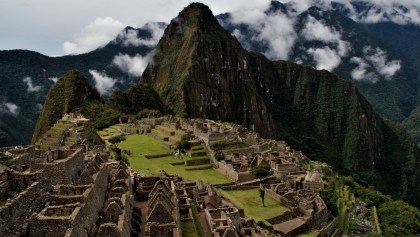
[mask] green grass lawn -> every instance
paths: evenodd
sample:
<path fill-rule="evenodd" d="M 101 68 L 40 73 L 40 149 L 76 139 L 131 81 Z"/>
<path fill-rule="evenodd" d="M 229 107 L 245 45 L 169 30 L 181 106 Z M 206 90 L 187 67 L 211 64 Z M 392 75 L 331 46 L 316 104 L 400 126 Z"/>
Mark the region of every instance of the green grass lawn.
<path fill-rule="evenodd" d="M 162 142 L 159 140 L 150 136 L 144 135 L 128 135 L 125 140 L 119 144 L 120 149 L 131 150 L 131 156 L 128 156 L 130 166 L 134 169 L 142 172 L 146 175 L 158 175 L 160 170 L 164 170 L 169 174 L 176 174 L 181 176 L 188 180 L 198 180 L 200 179 L 207 183 L 214 184 L 218 184 L 232 182 L 232 181 L 215 170 L 211 168 L 201 170 L 187 171 L 186 168 L 193 168 L 197 166 L 173 165 L 169 164 L 183 161 L 172 156 L 168 156 L 160 158 L 148 159 L 143 155 L 152 155 L 168 153 L 170 151 L 162 146 Z"/>
<path fill-rule="evenodd" d="M 116 136 L 121 135 L 121 132 L 118 130 L 121 125 L 114 125 L 109 127 L 104 129 L 104 130 L 98 132 L 99 135 L 106 141 L 110 138 Z"/>
<path fill-rule="evenodd" d="M 220 189 L 221 193 L 237 206 L 237 207 L 245 209 L 245 215 L 253 218 L 256 222 L 260 221 L 264 221 L 268 225 L 270 225 L 266 220 L 280 215 L 289 210 L 289 209 L 280 204 L 266 194 L 265 197 L 265 206 L 262 206 L 262 202 L 260 196 L 259 198 L 260 193 L 258 188 L 246 190 L 224 190 Z"/>
<path fill-rule="evenodd" d="M 319 234 L 319 230 L 313 230 L 306 232 L 299 235 L 296 236 L 298 237 L 315 237 Z"/>
<path fill-rule="evenodd" d="M 193 221 L 183 221 L 182 224 L 182 236 L 185 237 L 196 237 L 197 235 L 194 225 Z"/>

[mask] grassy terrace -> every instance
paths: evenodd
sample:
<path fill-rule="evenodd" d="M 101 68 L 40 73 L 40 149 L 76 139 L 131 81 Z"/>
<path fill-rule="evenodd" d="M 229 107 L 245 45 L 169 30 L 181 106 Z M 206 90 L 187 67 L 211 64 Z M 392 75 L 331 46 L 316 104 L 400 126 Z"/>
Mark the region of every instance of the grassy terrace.
<path fill-rule="evenodd" d="M 102 138 L 103 140 L 108 141 L 108 139 L 122 134 L 118 129 L 122 127 L 126 126 L 128 125 L 118 124 L 117 124 L 110 127 L 106 128 L 103 130 L 98 132 L 98 133 Z"/>
<path fill-rule="evenodd" d="M 196 237 L 197 235 L 193 221 L 183 221 L 182 224 L 182 236 L 185 237 Z"/>
<path fill-rule="evenodd" d="M 195 166 L 175 165 L 170 164 L 173 163 L 179 163 L 183 161 L 176 158 L 171 155 L 160 158 L 147 159 L 144 155 L 155 155 L 168 153 L 170 151 L 163 147 L 161 141 L 150 136 L 144 135 L 128 135 L 125 140 L 119 144 L 120 149 L 131 150 L 131 156 L 128 156 L 130 166 L 134 169 L 142 172 L 146 175 L 158 175 L 160 170 L 164 170 L 170 174 L 177 174 L 189 180 L 202 180 L 205 182 L 212 184 L 218 184 L 232 182 L 228 178 L 219 173 L 215 170 L 207 165 Z M 201 170 L 185 170 L 192 168 L 204 168 Z"/>
<path fill-rule="evenodd" d="M 316 237 L 319 233 L 319 231 L 317 230 L 313 230 L 297 235 L 297 237 Z"/>
<path fill-rule="evenodd" d="M 262 206 L 262 203 L 258 187 L 253 189 L 243 190 L 225 190 L 219 189 L 223 195 L 229 199 L 236 206 L 245 210 L 245 215 L 254 218 L 255 222 L 262 221 L 269 225 L 270 225 L 266 220 L 280 215 L 289 210 L 289 209 L 280 204 L 273 199 L 269 196 L 265 194 L 265 206 Z"/>

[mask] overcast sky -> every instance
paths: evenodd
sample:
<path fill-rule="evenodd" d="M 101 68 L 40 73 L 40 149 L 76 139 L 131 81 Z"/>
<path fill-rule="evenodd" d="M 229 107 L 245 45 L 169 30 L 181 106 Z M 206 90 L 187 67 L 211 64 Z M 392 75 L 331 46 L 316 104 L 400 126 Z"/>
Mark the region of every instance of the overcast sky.
<path fill-rule="evenodd" d="M 0 50 L 11 49 L 28 49 L 52 56 L 87 52 L 105 44 L 115 37 L 125 26 L 139 27 L 148 22 L 159 21 L 168 22 L 173 18 L 186 6 L 193 1 L 189 0 L 57 0 L 0 0 Z M 257 20 L 268 20 L 260 17 L 270 4 L 270 0 L 200 0 L 205 4 L 209 5 L 215 15 L 226 12 L 236 12 L 236 20 L 253 24 Z M 382 6 L 389 5 L 393 2 L 401 2 L 411 10 L 406 14 L 413 23 L 420 24 L 420 0 L 368 0 Z M 330 0 L 296 0 L 295 6 L 300 10 L 305 10 L 311 5 L 323 6 Z M 290 19 L 276 19 L 276 26 L 263 34 L 271 34 L 275 33 L 279 35 L 286 34 L 282 31 L 293 30 L 290 25 L 286 30 L 283 25 Z M 376 22 L 384 20 L 383 14 L 377 14 L 374 8 L 362 21 L 371 22 Z M 273 52 L 282 53 L 282 47 L 273 48 Z M 341 2 L 348 2 L 348 0 L 335 0 Z M 278 43 L 283 43 L 283 38 L 275 38 L 282 39 Z M 402 21 L 397 17 L 394 21 Z M 412 10 L 413 5 L 418 8 Z"/>
<path fill-rule="evenodd" d="M 87 26 L 111 25 L 115 28 L 122 28 L 127 25 L 138 27 L 149 21 L 159 21 L 168 22 L 173 18 L 186 6 L 191 2 L 198 2 L 189 0 L 121 0 L 117 1 L 113 0 L 0 0 L 0 50 L 9 49 L 28 49 L 50 55 L 65 55 L 64 42 L 73 42 L 85 32 Z M 257 6 L 268 6 L 269 0 L 228 0 L 205 0 L 200 1 L 210 6 L 214 14 L 232 11 L 238 9 Z M 113 34 L 114 29 L 109 29 Z"/>

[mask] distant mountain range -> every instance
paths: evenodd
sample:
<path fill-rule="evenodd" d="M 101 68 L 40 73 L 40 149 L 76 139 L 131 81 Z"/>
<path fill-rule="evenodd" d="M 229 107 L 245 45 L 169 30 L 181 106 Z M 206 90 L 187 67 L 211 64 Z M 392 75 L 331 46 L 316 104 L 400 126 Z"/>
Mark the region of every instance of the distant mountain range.
<path fill-rule="evenodd" d="M 319 69 L 326 69 L 345 79 L 352 81 L 383 118 L 401 122 L 408 128 L 414 138 L 420 142 L 420 95 L 419 91 L 420 81 L 420 43 L 420 34 L 419 19 L 413 19 L 409 17 L 409 9 L 401 5 L 395 4 L 386 8 L 382 8 L 370 3 L 359 1 L 353 1 L 346 4 L 334 2 L 328 5 L 313 6 L 304 11 L 300 12 L 296 9 L 297 5 L 292 3 L 284 4 L 273 1 L 264 14 L 256 19 L 244 20 L 237 15 L 228 13 L 217 16 L 222 25 L 238 38 L 242 45 L 249 50 L 260 52 L 273 59 L 285 58 L 297 63 L 309 65 Z"/>
<path fill-rule="evenodd" d="M 261 14 L 255 16 L 238 13 L 227 13 L 216 16 L 222 26 L 235 36 L 247 50 L 261 52 L 271 59 L 287 59 L 297 63 L 309 65 L 319 69 L 326 69 L 345 79 L 352 81 L 383 118 L 401 122 L 416 140 L 420 143 L 420 58 L 420 31 L 419 22 L 410 18 L 412 12 L 406 7 L 396 4 L 386 8 L 362 1 L 354 1 L 346 4 L 334 2 L 319 4 L 302 11 L 297 4 L 292 2 L 285 4 L 273 0 L 269 7 Z M 150 23 L 139 29 L 127 27 L 113 40 L 105 46 L 85 54 L 51 57 L 27 50 L 16 50 L 0 51 L 0 83 L 2 91 L 0 98 L 0 145 L 16 145 L 29 143 L 36 120 L 49 88 L 59 76 L 71 69 L 79 70 L 106 97 L 115 88 L 124 89 L 139 80 L 166 25 L 165 23 Z"/>
<path fill-rule="evenodd" d="M 262 137 L 282 139 L 312 159 L 327 162 L 342 174 L 350 175 L 356 180 L 366 185 L 373 185 L 380 190 L 395 197 L 403 199 L 414 205 L 419 206 L 418 196 L 420 185 L 420 149 L 401 126 L 395 122 L 385 121 L 375 112 L 370 104 L 354 85 L 325 70 L 317 70 L 309 66 L 296 64 L 289 61 L 271 61 L 261 54 L 245 50 L 236 38 L 221 26 L 208 7 L 199 3 L 194 3 L 185 8 L 167 27 L 142 75 L 143 81 L 147 83 L 137 82 L 124 92 L 114 91 L 107 102 L 99 95 L 100 87 L 93 88 L 81 74 L 73 71 L 61 77 L 50 91 L 38 119 L 33 139 L 33 143 L 58 120 L 63 113 L 81 111 L 97 128 L 115 123 L 120 115 L 137 116 L 146 109 L 161 113 L 174 113 L 179 116 L 210 119 L 234 122 L 247 127 L 259 133 Z"/>
<path fill-rule="evenodd" d="M 150 23 L 139 29 L 127 27 L 120 33 L 116 39 L 110 42 L 105 46 L 85 54 L 56 57 L 49 57 L 36 52 L 25 50 L 16 50 L 0 51 L 0 83 L 2 92 L 0 96 L 0 146 L 28 144 L 30 140 L 35 127 L 35 123 L 50 87 L 67 71 L 76 69 L 94 85 L 100 93 L 106 96 L 116 88 L 123 89 L 140 80 L 140 76 L 147 64 L 145 57 L 152 51 L 160 36 L 153 35 L 160 30 L 162 33 L 166 23 Z"/>

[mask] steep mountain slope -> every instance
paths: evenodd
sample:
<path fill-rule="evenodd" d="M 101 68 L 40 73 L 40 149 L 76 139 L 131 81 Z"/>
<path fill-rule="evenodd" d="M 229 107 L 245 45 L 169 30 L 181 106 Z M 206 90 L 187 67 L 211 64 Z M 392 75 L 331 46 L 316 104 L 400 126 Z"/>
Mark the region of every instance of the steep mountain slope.
<path fill-rule="evenodd" d="M 113 62 L 116 57 L 121 56 L 127 59 L 146 56 L 153 49 L 156 39 L 155 33 L 151 30 L 162 29 L 165 27 L 165 23 L 151 23 L 139 29 L 128 27 L 123 30 L 116 39 L 112 41 L 105 46 L 88 53 L 79 55 L 70 55 L 58 57 L 50 57 L 34 52 L 26 50 L 16 50 L 0 51 L 0 88 L 2 92 L 0 99 L 0 146 L 24 144 L 29 143 L 34 129 L 36 120 L 49 89 L 60 76 L 70 70 L 77 70 L 93 84 L 96 83 L 92 75 L 88 70 L 94 70 L 107 76 L 115 80 L 115 88 L 125 89 L 139 79 L 138 75 L 134 75 L 119 67 Z M 12 112 L 7 106 L 11 106 Z M 16 120 L 19 125 L 16 127 Z"/>
<path fill-rule="evenodd" d="M 35 143 L 44 133 L 50 129 L 52 125 L 58 121 L 64 114 L 73 112 L 84 104 L 95 101 L 101 102 L 102 100 L 99 94 L 87 81 L 81 74 L 76 71 L 70 71 L 61 77 L 49 92 L 37 122 L 32 139 L 32 143 Z"/>
<path fill-rule="evenodd" d="M 246 126 L 260 133 L 263 137 L 282 138 L 293 146 L 302 150 L 311 158 L 326 161 L 345 173 L 351 174 L 359 180 L 375 185 L 382 190 L 395 196 L 402 196 L 413 203 L 419 195 L 415 193 L 403 193 L 404 188 L 414 189 L 418 187 L 418 154 L 411 151 L 405 151 L 394 127 L 388 126 L 373 110 L 367 101 L 351 83 L 340 79 L 327 71 L 317 71 L 310 67 L 283 61 L 271 61 L 259 53 L 250 53 L 243 49 L 238 40 L 221 27 L 207 6 L 197 3 L 189 6 L 171 21 L 158 45 L 153 61 L 146 69 L 143 75 L 144 80 L 152 84 L 160 94 L 164 102 L 179 115 L 232 121 Z M 412 172 L 405 171 L 403 165 L 413 161 Z M 391 144 L 402 151 L 388 150 L 387 146 Z"/>
<path fill-rule="evenodd" d="M 135 115 L 144 110 L 147 112 L 154 111 L 163 115 L 171 112 L 169 108 L 162 102 L 158 94 L 151 86 L 141 83 L 135 84 L 123 92 L 119 90 L 115 90 L 108 100 L 104 100 L 100 95 L 96 89 L 91 86 L 86 78 L 80 72 L 72 70 L 66 73 L 51 87 L 41 112 L 38 118 L 32 139 L 32 143 L 38 141 L 40 137 L 66 113 L 75 112 L 81 112 L 86 118 L 90 119 L 88 128 L 91 130 L 98 130 L 116 124 L 121 116 Z M 97 140 L 94 136 L 89 139 Z"/>
<path fill-rule="evenodd" d="M 138 83 L 132 86 L 131 86 L 125 91 L 115 90 L 110 98 L 109 97 L 108 103 L 111 107 L 126 114 L 136 114 L 140 112 L 145 109 L 160 111 L 164 114 L 171 113 L 170 109 L 162 102 L 159 96 L 153 88 L 149 85 L 142 83 Z"/>
<path fill-rule="evenodd" d="M 361 1 L 350 1 L 346 4 L 332 1 L 321 1 L 301 12 L 296 9 L 296 4 L 292 2 L 284 4 L 273 0 L 259 21 L 250 21 L 240 19 L 233 14 L 228 13 L 217 16 L 223 27 L 236 36 L 241 43 L 247 50 L 261 52 L 272 58 L 287 58 L 292 61 L 318 68 L 326 68 L 342 78 L 350 80 L 354 83 L 382 117 L 400 122 L 410 116 L 417 117 L 416 113 L 412 113 L 418 106 L 418 94 L 420 83 L 420 64 L 417 56 L 420 51 L 420 45 L 413 42 L 420 41 L 420 27 L 412 23 L 405 14 L 409 9 L 394 3 L 390 9 L 382 9 L 371 2 Z M 289 43 L 289 48 L 283 48 L 287 52 L 280 55 L 276 54 L 283 46 Z M 373 15 L 378 19 L 384 17 L 383 21 L 375 22 L 372 18 L 366 19 Z M 409 127 L 412 135 L 416 135 L 417 128 Z M 415 140 L 420 141 L 418 134 Z"/>

